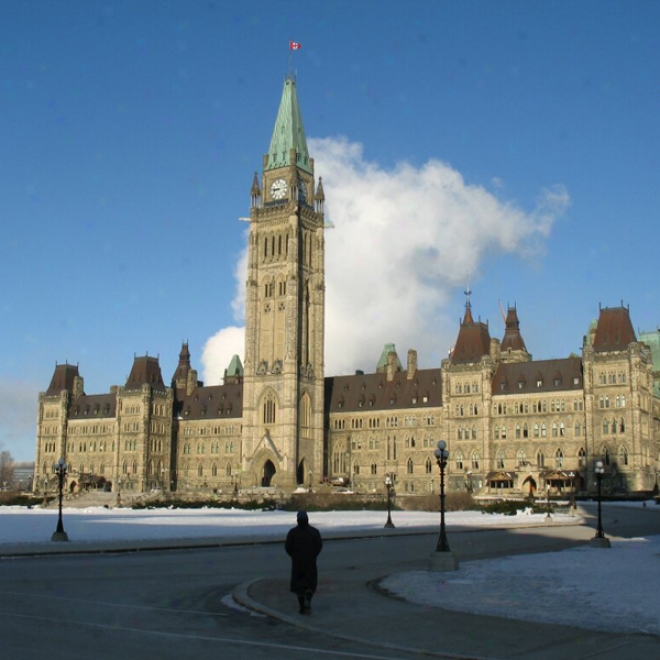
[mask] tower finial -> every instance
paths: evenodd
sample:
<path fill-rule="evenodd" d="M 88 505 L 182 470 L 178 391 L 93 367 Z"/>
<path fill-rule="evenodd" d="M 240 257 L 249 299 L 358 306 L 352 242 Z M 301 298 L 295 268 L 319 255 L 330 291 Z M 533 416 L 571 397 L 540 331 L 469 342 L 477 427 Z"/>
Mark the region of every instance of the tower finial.
<path fill-rule="evenodd" d="M 466 305 L 465 303 L 466 310 L 471 308 L 470 296 L 472 292 L 470 288 L 469 279 L 469 275 L 468 273 L 467 280 L 467 287 L 465 291 L 464 292 L 466 296 Z"/>

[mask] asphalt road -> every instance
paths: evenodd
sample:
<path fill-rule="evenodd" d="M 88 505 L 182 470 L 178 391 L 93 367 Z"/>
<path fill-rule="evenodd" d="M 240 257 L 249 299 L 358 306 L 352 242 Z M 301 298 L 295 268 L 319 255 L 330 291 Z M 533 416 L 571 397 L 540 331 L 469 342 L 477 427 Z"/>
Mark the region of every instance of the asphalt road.
<path fill-rule="evenodd" d="M 225 601 L 236 584 L 260 578 L 281 578 L 288 574 L 289 564 L 281 543 L 211 550 L 160 551 L 110 555 L 106 554 L 12 559 L 0 560 L 0 637 L 3 657 L 21 660 L 89 658 L 96 660 L 123 658 L 157 659 L 206 658 L 294 660 L 316 656 L 331 658 L 399 658 L 406 660 L 416 657 L 340 640 L 235 609 Z M 390 573 L 425 568 L 437 536 L 426 535 L 326 541 L 320 564 L 321 575 L 366 582 Z M 592 538 L 594 529 L 584 526 L 507 531 L 501 530 L 464 531 L 450 529 L 449 542 L 462 561 L 527 552 L 542 552 L 562 549 Z M 660 533 L 660 515 L 654 511 L 616 509 L 603 520 L 607 535 L 627 537 Z"/>

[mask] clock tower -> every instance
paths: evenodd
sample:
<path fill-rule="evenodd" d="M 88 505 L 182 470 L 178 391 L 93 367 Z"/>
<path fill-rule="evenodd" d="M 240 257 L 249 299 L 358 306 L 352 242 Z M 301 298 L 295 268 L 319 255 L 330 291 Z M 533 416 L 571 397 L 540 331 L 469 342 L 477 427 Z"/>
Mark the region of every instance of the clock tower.
<path fill-rule="evenodd" d="M 323 471 L 324 339 L 324 197 L 321 182 L 315 188 L 313 159 L 309 155 L 297 95 L 295 79 L 290 75 L 286 80 L 268 153 L 264 155 L 261 182 L 256 173 L 252 184 L 247 274 L 242 446 L 244 485 L 275 486 L 290 490 L 320 477 Z"/>

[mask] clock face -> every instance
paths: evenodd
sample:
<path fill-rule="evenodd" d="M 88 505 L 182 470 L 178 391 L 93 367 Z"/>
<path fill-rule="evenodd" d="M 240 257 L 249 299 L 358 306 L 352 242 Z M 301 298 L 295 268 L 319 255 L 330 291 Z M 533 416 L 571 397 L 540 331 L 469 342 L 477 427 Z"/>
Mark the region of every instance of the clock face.
<path fill-rule="evenodd" d="M 286 195 L 288 190 L 288 186 L 286 180 L 281 178 L 277 178 L 272 184 L 270 189 L 271 197 L 277 200 L 283 199 Z"/>
<path fill-rule="evenodd" d="M 306 201 L 306 187 L 305 183 L 301 180 L 298 185 L 298 197 L 300 201 Z"/>

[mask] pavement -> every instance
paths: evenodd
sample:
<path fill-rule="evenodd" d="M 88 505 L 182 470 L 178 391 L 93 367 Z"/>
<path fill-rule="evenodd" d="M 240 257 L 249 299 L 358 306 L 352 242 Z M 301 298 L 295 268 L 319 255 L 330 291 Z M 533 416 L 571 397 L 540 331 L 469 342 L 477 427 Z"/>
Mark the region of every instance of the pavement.
<path fill-rule="evenodd" d="M 412 604 L 388 595 L 378 588 L 378 581 L 366 583 L 342 578 L 322 582 L 313 600 L 311 615 L 297 614 L 297 599 L 289 592 L 287 580 L 258 580 L 237 586 L 233 594 L 234 600 L 244 607 L 295 626 L 346 640 L 372 645 L 376 648 L 428 657 L 480 660 L 500 660 L 518 658 L 529 660 L 552 660 L 597 658 L 601 660 L 630 660 L 634 658 L 660 658 L 660 638 L 647 635 L 614 634 L 569 627 L 470 614 Z M 533 592 L 529 597 L 533 604 Z"/>
<path fill-rule="evenodd" d="M 300 628 L 358 643 L 370 645 L 395 659 L 397 652 L 408 656 L 431 657 L 461 660 L 500 660 L 520 658 L 527 660 L 629 660 L 633 658 L 660 658 L 660 637 L 641 634 L 610 633 L 557 625 L 478 615 L 413 604 L 387 593 L 378 584 L 385 575 L 365 580 L 345 571 L 322 578 L 309 615 L 299 615 L 297 600 L 289 591 L 288 579 L 261 579 L 238 585 L 232 595 L 235 602 L 244 608 Z M 221 547 L 268 543 L 281 543 L 281 538 L 256 540 L 247 538 L 96 542 L 82 542 L 0 545 L 0 558 L 62 554 L 112 553 Z M 331 534 L 328 538 L 360 538 L 383 535 L 380 531 L 364 534 Z M 397 529 L 395 534 L 428 534 L 428 529 Z M 534 594 L 530 590 L 530 607 L 534 606 Z"/>

